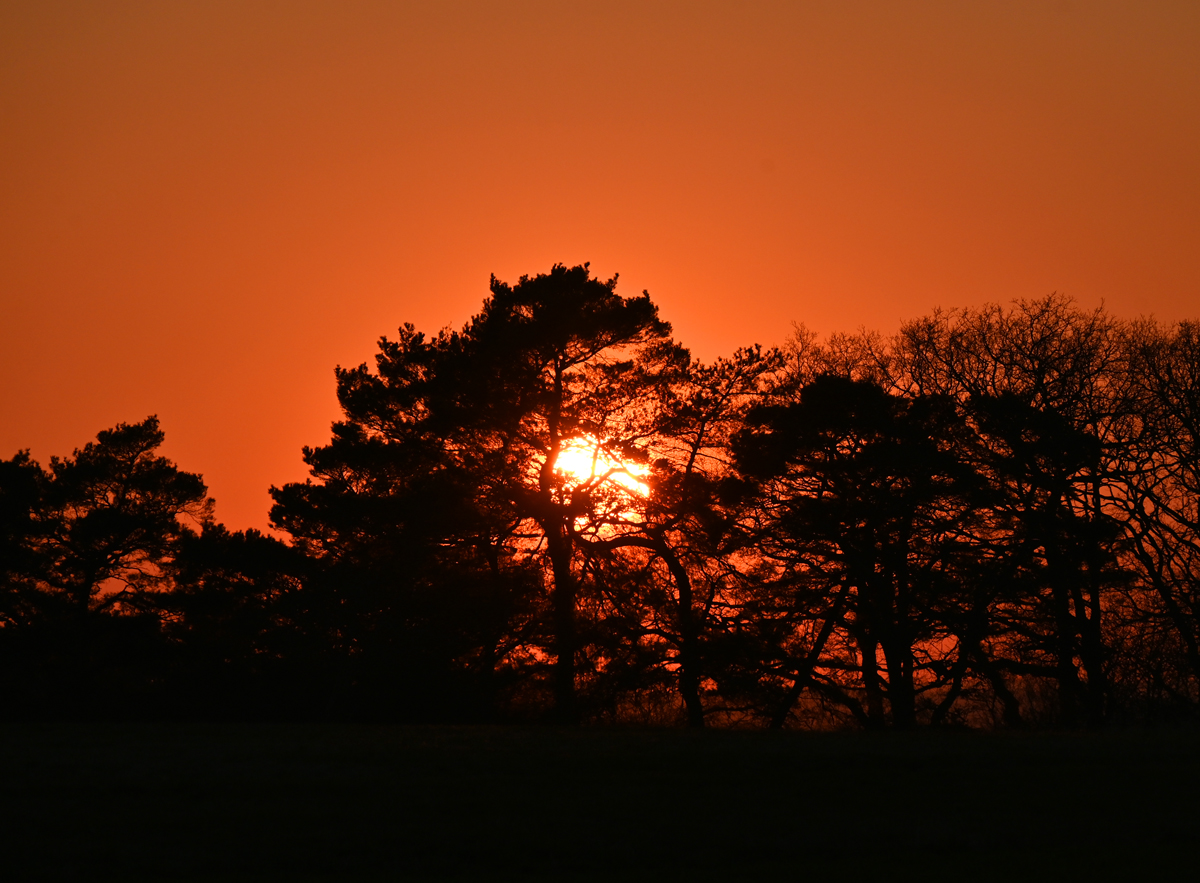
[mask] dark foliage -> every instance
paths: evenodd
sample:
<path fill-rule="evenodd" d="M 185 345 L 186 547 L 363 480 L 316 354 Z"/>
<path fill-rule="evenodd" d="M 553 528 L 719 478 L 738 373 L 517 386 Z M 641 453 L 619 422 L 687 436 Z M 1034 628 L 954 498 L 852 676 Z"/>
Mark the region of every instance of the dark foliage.
<path fill-rule="evenodd" d="M 409 326 L 380 341 L 375 365 L 336 370 L 342 416 L 326 445 L 303 450 L 312 478 L 273 490 L 272 523 L 289 541 L 215 525 L 203 481 L 156 454 L 163 437 L 155 418 L 105 431 L 71 457 L 40 467 L 25 451 L 0 464 L 0 679 L 6 716 L 348 719 L 408 721 L 561 720 L 776 727 L 1069 726 L 1195 718 L 1200 705 L 1200 335 L 1194 322 L 1168 328 L 1079 311 L 1063 297 L 930 316 L 906 325 L 896 337 L 836 336 L 820 344 L 801 329 L 784 351 L 748 348 L 706 366 L 673 341 L 648 294 L 626 299 L 583 267 L 559 267 L 511 286 L 495 279 L 481 312 L 461 329 L 427 337 Z"/>

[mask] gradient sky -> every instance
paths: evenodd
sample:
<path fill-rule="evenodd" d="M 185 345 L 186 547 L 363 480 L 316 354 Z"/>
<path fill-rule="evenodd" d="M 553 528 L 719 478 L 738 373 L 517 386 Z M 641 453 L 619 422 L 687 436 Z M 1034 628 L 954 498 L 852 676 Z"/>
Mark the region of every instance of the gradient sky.
<path fill-rule="evenodd" d="M 491 272 L 506 280 L 585 260 L 628 295 L 648 289 L 682 341 L 707 360 L 749 343 L 781 343 L 795 319 L 822 333 L 865 326 L 887 332 L 937 306 L 965 306 L 1063 292 L 1126 317 L 1152 313 L 1165 321 L 1200 316 L 1200 2 L 613 2 L 102 2 L 2 1 L 0 13 L 0 458 L 27 446 L 41 462 L 85 444 L 101 429 L 158 413 L 168 437 L 164 453 L 207 478 L 221 520 L 235 528 L 266 526 L 267 486 L 305 477 L 300 446 L 324 443 L 337 410 L 331 369 L 371 359 L 377 338 L 409 320 L 428 331 L 463 323 L 481 304 Z"/>

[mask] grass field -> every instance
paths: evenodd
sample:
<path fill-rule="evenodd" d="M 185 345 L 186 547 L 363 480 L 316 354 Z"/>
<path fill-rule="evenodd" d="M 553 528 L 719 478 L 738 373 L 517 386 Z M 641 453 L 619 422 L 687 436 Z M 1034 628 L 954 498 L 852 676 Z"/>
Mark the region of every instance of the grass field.
<path fill-rule="evenodd" d="M 684 880 L 1080 880 L 1193 878 L 1200 839 L 1200 734 L 1193 730 L 1060 735 L 943 733 L 862 735 L 654 730 L 586 730 L 150 723 L 0 725 L 0 878 L 13 881 L 108 880 L 354 881 L 412 880 L 661 881 Z"/>

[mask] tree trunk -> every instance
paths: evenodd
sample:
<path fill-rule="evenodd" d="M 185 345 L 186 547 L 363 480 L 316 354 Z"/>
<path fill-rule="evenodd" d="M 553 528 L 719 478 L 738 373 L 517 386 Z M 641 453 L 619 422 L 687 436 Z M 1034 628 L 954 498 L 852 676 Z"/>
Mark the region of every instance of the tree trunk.
<path fill-rule="evenodd" d="M 868 726 L 872 729 L 882 729 L 887 725 L 884 711 L 882 686 L 878 668 L 878 644 L 873 638 L 864 637 L 860 642 L 862 661 L 861 667 L 866 697 L 866 708 L 868 719 Z"/>
<path fill-rule="evenodd" d="M 913 679 L 913 658 L 911 645 L 898 634 L 898 630 L 893 626 L 887 630 L 889 634 L 881 643 L 888 674 L 887 696 L 892 716 L 892 725 L 898 729 L 910 729 L 916 726 L 915 691 Z"/>
<path fill-rule="evenodd" d="M 1070 611 L 1070 593 L 1061 586 L 1059 575 L 1052 574 L 1051 598 L 1053 606 L 1056 633 L 1057 655 L 1056 666 L 1060 707 L 1063 724 L 1069 727 L 1077 726 L 1079 722 L 1079 697 L 1081 686 L 1075 661 L 1076 633 L 1075 623 Z"/>
<path fill-rule="evenodd" d="M 575 725 L 578 721 L 575 687 L 575 656 L 577 649 L 575 613 L 577 592 L 571 566 L 571 546 L 566 524 L 556 524 L 547 532 L 547 550 L 551 560 L 554 583 L 552 596 L 553 616 L 555 630 L 554 645 L 556 656 L 553 678 L 556 722 L 566 725 Z"/>
<path fill-rule="evenodd" d="M 668 566 L 676 584 L 678 595 L 677 605 L 680 635 L 679 672 L 679 688 L 686 707 L 688 726 L 701 729 L 704 725 L 704 713 L 700 695 L 700 660 L 699 633 L 693 607 L 693 589 L 686 567 L 662 539 L 658 538 L 656 550 Z"/>

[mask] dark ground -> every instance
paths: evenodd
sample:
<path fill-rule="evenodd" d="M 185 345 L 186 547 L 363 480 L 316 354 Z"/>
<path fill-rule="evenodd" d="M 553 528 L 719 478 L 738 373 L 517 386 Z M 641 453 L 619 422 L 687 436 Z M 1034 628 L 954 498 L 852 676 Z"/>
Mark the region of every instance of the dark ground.
<path fill-rule="evenodd" d="M 1181 873 L 1188 880 L 1200 864 L 1200 733 L 1194 730 L 1087 734 L 846 734 L 398 727 L 338 725 L 57 724 L 0 725 L 0 876 L 5 880 L 221 880 L 248 881 L 466 880 L 668 881 L 677 880 L 1151 880 Z"/>

